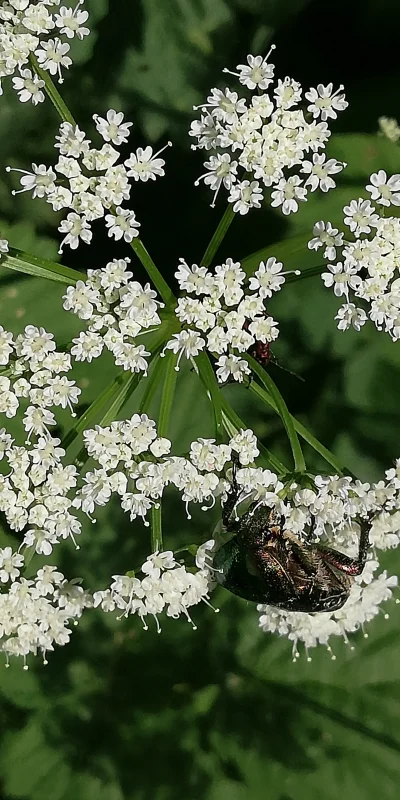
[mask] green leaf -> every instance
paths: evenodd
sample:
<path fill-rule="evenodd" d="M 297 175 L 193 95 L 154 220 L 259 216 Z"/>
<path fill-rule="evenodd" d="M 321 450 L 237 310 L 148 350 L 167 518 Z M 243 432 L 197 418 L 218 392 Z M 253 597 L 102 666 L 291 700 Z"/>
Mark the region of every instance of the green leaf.
<path fill-rule="evenodd" d="M 58 263 L 41 258 L 14 248 L 10 248 L 10 252 L 2 256 L 0 266 L 32 276 L 44 278 L 67 285 L 73 285 L 79 280 L 84 280 L 86 277 L 77 271 Z"/>

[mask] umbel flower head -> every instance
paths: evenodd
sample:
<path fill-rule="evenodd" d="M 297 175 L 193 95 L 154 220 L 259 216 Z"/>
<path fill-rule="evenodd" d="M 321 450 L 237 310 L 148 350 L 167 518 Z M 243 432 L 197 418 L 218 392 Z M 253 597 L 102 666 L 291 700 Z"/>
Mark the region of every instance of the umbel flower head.
<path fill-rule="evenodd" d="M 5 171 L 21 173 L 20 183 L 22 188 L 11 193 L 32 192 L 32 198 L 41 198 L 51 205 L 54 211 L 68 210 L 66 218 L 61 221 L 58 231 L 65 234 L 58 251 L 61 255 L 64 245 L 76 250 L 81 242 L 91 244 L 93 233 L 90 225 L 95 221 L 104 218 L 110 237 L 130 243 L 139 233 L 140 225 L 133 210 L 124 208 L 122 204 L 130 198 L 132 184 L 130 180 L 146 182 L 164 174 L 164 160 L 158 156 L 170 143 L 154 154 L 151 147 L 137 149 L 122 163 L 117 163 L 121 155 L 116 148 L 127 142 L 132 124 L 124 121 L 124 113 L 109 109 L 104 119 L 95 113 L 94 118 L 97 131 L 103 141 L 100 149 L 94 148 L 84 132 L 69 122 L 63 122 L 56 137 L 55 148 L 59 150 L 59 157 L 54 167 L 33 163 L 30 171 L 7 167 Z"/>
<path fill-rule="evenodd" d="M 204 349 L 208 350 L 216 360 L 215 365 L 217 378 L 220 383 L 233 380 L 241 383 L 251 373 L 248 364 L 243 355 L 259 343 L 268 345 L 277 339 L 279 333 L 278 324 L 267 312 L 266 301 L 282 288 L 288 273 L 283 271 L 283 264 L 272 257 L 265 262 L 261 262 L 251 275 L 247 276 L 240 263 L 229 258 L 212 271 L 196 264 L 189 266 L 182 258 L 175 276 L 184 295 L 178 301 L 174 312 L 184 330 L 173 335 L 166 345 L 162 355 L 168 350 L 178 355 L 177 370 L 182 356 L 192 360 Z"/>
<path fill-rule="evenodd" d="M 328 261 L 327 270 L 321 277 L 326 287 L 332 288 L 336 297 L 342 297 L 345 301 L 339 309 L 336 317 L 338 329 L 344 331 L 352 327 L 358 331 L 370 319 L 379 331 L 386 331 L 395 342 L 400 338 L 400 274 L 399 269 L 400 235 L 400 219 L 396 216 L 383 216 L 387 208 L 400 205 L 400 174 L 388 177 L 383 169 L 370 176 L 366 189 L 375 205 L 369 199 L 357 198 L 344 207 L 344 224 L 349 229 L 342 233 L 328 222 L 318 221 L 313 228 L 314 237 L 307 243 L 310 249 L 318 250 L 322 248 L 323 257 Z"/>
<path fill-rule="evenodd" d="M 61 0 L 10 0 L 1 4 L 0 13 L 0 47 L 1 79 L 13 76 L 12 84 L 21 102 L 31 102 L 35 105 L 44 101 L 45 97 L 43 90 L 45 83 L 29 68 L 32 56 L 36 58 L 40 67 L 58 78 L 59 83 L 63 83 L 62 70 L 70 67 L 72 63 L 69 42 L 75 38 L 81 40 L 91 32 L 86 26 L 89 14 L 83 7 L 85 0 L 66 0 L 66 5 L 60 5 Z M 4 93 L 0 83 L 0 94 Z"/>
<path fill-rule="evenodd" d="M 275 67 L 269 61 L 273 46 L 266 57 L 247 55 L 247 64 L 238 64 L 236 72 L 223 71 L 237 77 L 241 94 L 228 88 L 213 88 L 206 102 L 196 107 L 201 113 L 200 118 L 192 122 L 189 134 L 197 141 L 191 148 L 206 150 L 208 159 L 203 163 L 206 171 L 196 182 L 197 186 L 202 180 L 214 193 L 211 205 L 215 205 L 216 197 L 222 186 L 227 190 L 234 212 L 244 215 L 252 208 L 260 208 L 265 187 L 271 189 L 271 206 L 280 207 L 284 215 L 296 212 L 300 203 L 306 201 L 308 193 L 320 188 L 323 193 L 336 186 L 334 177 L 347 165 L 333 158 L 327 159 L 323 151 L 330 134 L 327 120 L 336 119 L 338 113 L 347 107 L 342 85 L 334 91 L 332 82 L 326 86 L 319 84 L 304 94 L 300 83 L 289 77 L 278 79 L 273 88 Z"/>

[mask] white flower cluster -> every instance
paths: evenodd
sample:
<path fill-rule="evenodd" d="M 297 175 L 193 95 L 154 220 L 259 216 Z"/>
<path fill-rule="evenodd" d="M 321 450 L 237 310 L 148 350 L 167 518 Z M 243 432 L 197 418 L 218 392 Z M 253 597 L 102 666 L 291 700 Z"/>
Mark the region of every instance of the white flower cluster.
<path fill-rule="evenodd" d="M 236 480 L 242 491 L 239 502 L 250 499 L 259 506 L 263 505 L 272 510 L 278 521 L 284 517 L 284 531 L 308 542 L 322 542 L 351 556 L 357 555 L 361 519 L 373 519 L 369 539 L 375 555 L 369 558 L 362 574 L 355 580 L 348 599 L 342 609 L 331 613 L 323 612 L 310 614 L 284 611 L 272 606 L 259 605 L 260 626 L 264 631 L 277 632 L 288 637 L 294 644 L 294 657 L 297 658 L 297 641 L 303 641 L 307 649 L 320 643 L 327 644 L 329 636 L 341 634 L 347 642 L 347 634 L 361 627 L 378 613 L 380 603 L 391 597 L 393 587 L 397 585 L 397 577 L 387 577 L 386 571 L 374 576 L 379 566 L 375 550 L 397 547 L 400 543 L 400 458 L 394 468 L 386 472 L 386 479 L 372 485 L 355 481 L 348 477 L 330 476 L 315 476 L 313 484 L 304 487 L 292 482 L 284 485 L 269 471 L 250 467 L 238 470 Z"/>
<path fill-rule="evenodd" d="M 156 299 L 157 295 L 148 283 L 143 287 L 139 282 L 131 280 L 133 273 L 128 270 L 129 258 L 110 261 L 104 269 L 89 270 L 86 281 L 77 281 L 76 285 L 68 287 L 63 299 L 63 308 L 71 311 L 87 323 L 87 329 L 74 339 L 71 353 L 77 361 L 91 361 L 101 355 L 104 346 L 114 355 L 116 365 L 122 366 L 124 370 L 146 373 L 148 365 L 146 359 L 150 354 L 143 345 L 136 345 L 135 337 L 162 323 L 157 310 L 164 305 Z"/>
<path fill-rule="evenodd" d="M 370 176 L 370 182 L 366 187 L 376 205 L 372 205 L 369 199 L 357 198 L 344 207 L 344 221 L 353 237 L 345 238 L 350 234 L 341 232 L 329 222 L 318 221 L 313 228 L 314 237 L 308 242 L 308 248 L 316 250 L 323 248 L 323 256 L 328 262 L 328 271 L 321 276 L 326 287 L 331 287 L 337 297 L 344 297 L 346 302 L 339 308 L 336 318 L 338 329 L 344 331 L 352 327 L 358 332 L 369 317 L 378 330 L 387 332 L 394 341 L 400 338 L 400 274 L 399 270 L 400 236 L 400 218 L 393 216 L 379 216 L 378 211 L 385 213 L 387 207 L 400 205 L 400 174 L 389 177 L 383 169 Z M 350 302 L 355 298 L 362 301 L 361 305 Z M 340 260 L 336 261 L 338 250 Z"/>
<path fill-rule="evenodd" d="M 9 527 L 14 531 L 23 533 L 21 546 L 33 547 L 38 554 L 49 555 L 57 541 L 70 537 L 78 549 L 74 537 L 81 532 L 81 522 L 71 513 L 72 501 L 67 495 L 77 486 L 77 469 L 72 465 L 63 466 L 62 459 L 66 451 L 60 446 L 60 440 L 49 436 L 39 436 L 38 442 L 29 449 L 17 445 L 3 427 L 0 431 L 0 457 L 8 467 L 8 474 L 0 474 L 0 510 L 4 515 Z"/>
<path fill-rule="evenodd" d="M 300 83 L 289 77 L 278 80 L 273 91 L 269 88 L 274 80 L 274 66 L 267 61 L 273 47 L 266 57 L 248 55 L 246 64 L 237 65 L 237 72 L 232 72 L 246 92 L 245 98 L 229 88 L 212 89 L 206 103 L 194 108 L 202 110 L 200 119 L 193 121 L 189 133 L 198 141 L 191 149 L 203 149 L 209 152 L 209 160 L 204 163 L 207 172 L 196 181 L 204 180 L 214 193 L 212 205 L 222 184 L 229 191 L 228 201 L 233 204 L 233 211 L 244 215 L 253 207 L 260 208 L 263 197 L 263 187 L 273 187 L 271 194 L 271 207 L 280 207 L 285 215 L 296 212 L 299 203 L 306 200 L 308 191 L 314 192 L 318 188 L 325 192 L 336 186 L 333 177 L 347 165 L 332 158 L 327 160 L 323 150 L 330 135 L 327 120 L 337 118 L 337 112 L 347 108 L 342 85 L 335 92 L 331 83 L 326 86 L 319 84 L 304 94 L 308 105 L 301 109 L 302 89 Z"/>
<path fill-rule="evenodd" d="M 130 179 L 146 182 L 164 174 L 164 160 L 157 157 L 162 150 L 154 154 L 151 147 L 139 148 L 122 163 L 117 163 L 121 153 L 115 148 L 128 141 L 132 123 L 124 122 L 124 114 L 110 109 L 104 119 L 94 114 L 96 128 L 104 143 L 100 149 L 92 148 L 91 142 L 79 128 L 68 122 L 62 122 L 55 144 L 60 154 L 54 169 L 43 164 L 32 164 L 32 171 L 28 171 L 7 167 L 8 172 L 13 171 L 22 173 L 20 192 L 31 191 L 33 197 L 44 198 L 54 210 L 71 209 L 60 225 L 58 230 L 65 235 L 58 250 L 60 254 L 65 244 L 76 250 L 80 241 L 90 244 L 92 237 L 91 223 L 105 216 L 109 236 L 129 242 L 138 235 L 140 226 L 134 211 L 122 208 L 123 202 L 130 199 L 131 187 Z"/>
<path fill-rule="evenodd" d="M 205 267 L 194 264 L 190 267 L 182 258 L 175 276 L 184 295 L 178 301 L 175 313 L 181 324 L 186 326 L 181 332 L 174 334 L 164 347 L 178 354 L 177 371 L 182 354 L 189 359 L 194 357 L 205 348 L 215 356 L 217 378 L 222 383 L 230 379 L 240 382 L 251 373 L 247 361 L 240 356 L 259 344 L 267 345 L 275 340 L 279 335 L 278 324 L 266 312 L 265 301 L 282 288 L 287 273 L 282 272 L 282 264 L 273 257 L 260 264 L 249 279 L 239 263 L 229 258 L 222 265 L 216 266 L 213 274 Z"/>
<path fill-rule="evenodd" d="M 227 489 L 227 483 L 220 474 L 235 452 L 241 464 L 246 465 L 252 463 L 259 453 L 254 434 L 249 430 L 242 430 L 226 444 L 216 445 L 214 439 L 199 439 L 191 444 L 189 458 L 170 456 L 171 443 L 168 439 L 157 437 L 156 424 L 145 415 L 134 414 L 131 419 L 112 422 L 110 426 L 105 428 L 99 426 L 84 432 L 84 441 L 88 454 L 99 463 L 100 468 L 86 474 L 83 479 L 85 484 L 77 493 L 72 503 L 90 517 L 97 505 L 106 505 L 114 491 L 119 495 L 122 509 L 128 512 L 131 520 L 142 516 L 145 526 L 149 525 L 145 518 L 152 506 L 158 506 L 165 487 L 171 485 L 178 489 L 187 508 L 190 502 L 203 503 L 210 499 L 212 508 L 216 497 Z M 143 457 L 148 452 L 148 461 Z"/>
<path fill-rule="evenodd" d="M 0 5 L 0 78 L 12 76 L 12 84 L 21 102 L 32 101 L 35 105 L 44 101 L 44 82 L 30 69 L 32 56 L 36 58 L 41 68 L 47 71 L 53 76 L 57 76 L 60 84 L 63 80 L 61 70 L 70 67 L 72 60 L 68 54 L 70 50 L 69 40 L 76 38 L 80 40 L 91 32 L 85 25 L 89 16 L 87 11 L 81 9 L 85 0 L 78 0 L 60 6 L 61 0 L 8 0 Z M 0 83 L 0 94 L 4 93 Z"/>
<path fill-rule="evenodd" d="M 47 333 L 43 328 L 27 325 L 23 333 L 14 338 L 12 334 L 0 326 L 0 366 L 6 368 L 0 376 L 0 413 L 10 418 L 15 416 L 19 408 L 21 400 L 29 402 L 23 418 L 23 426 L 28 435 L 27 444 L 33 434 L 40 437 L 48 436 L 48 426 L 55 425 L 56 420 L 50 407 L 68 408 L 74 417 L 73 404 L 77 403 L 81 391 L 74 381 L 68 379 L 65 373 L 71 369 L 71 356 L 67 353 L 57 352 L 53 334 Z"/>
<path fill-rule="evenodd" d="M 67 581 L 62 573 L 53 566 L 46 565 L 39 569 L 33 580 L 20 577 L 20 569 L 23 565 L 23 556 L 12 553 L 11 546 L 0 550 L 0 579 L 3 585 L 0 591 L 0 651 L 5 654 L 7 667 L 10 655 L 24 658 L 24 669 L 28 669 L 26 658 L 28 654 L 41 652 L 46 665 L 46 652 L 54 650 L 54 645 L 64 645 L 69 642 L 71 631 L 68 626 L 71 620 L 76 624 L 84 609 L 93 605 L 92 597 L 79 584 L 79 580 Z"/>
<path fill-rule="evenodd" d="M 211 574 L 207 566 L 207 556 L 214 546 L 214 541 L 210 540 L 198 548 L 196 559 L 198 570 L 188 569 L 177 562 L 172 551 L 156 552 L 147 557 L 140 570 L 145 575 L 141 580 L 135 576 L 115 575 L 109 589 L 95 592 L 93 596 L 95 607 L 100 606 L 104 611 L 109 612 L 118 609 L 123 612 L 122 617 L 137 614 L 141 619 L 144 629 L 149 629 L 144 618 L 150 614 L 155 619 L 158 633 L 161 632 L 158 617 L 163 611 L 169 617 L 176 619 L 184 615 L 196 631 L 196 627 L 190 616 L 188 609 L 202 601 L 209 605 L 209 598 Z"/>

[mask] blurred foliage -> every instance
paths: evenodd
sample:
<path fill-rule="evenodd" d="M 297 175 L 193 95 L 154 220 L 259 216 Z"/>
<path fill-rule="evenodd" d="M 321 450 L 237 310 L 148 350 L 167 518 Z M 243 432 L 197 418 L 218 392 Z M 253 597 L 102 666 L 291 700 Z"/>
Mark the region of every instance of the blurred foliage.
<path fill-rule="evenodd" d="M 292 664 L 289 642 L 259 633 L 254 608 L 219 589 L 214 596 L 222 611 L 215 617 L 209 608 L 196 609 L 197 632 L 181 621 L 165 620 L 162 635 L 141 630 L 139 620 L 118 622 L 103 614 L 85 615 L 69 646 L 54 653 L 47 668 L 36 662 L 27 674 L 16 664 L 0 673 L 0 798 L 28 800 L 196 800 L 287 800 L 397 798 L 400 775 L 399 611 L 393 603 L 389 620 L 375 619 L 365 640 L 361 631 L 353 637 L 354 652 L 342 642 L 334 642 L 335 662 L 322 647 L 311 660 Z M 201 154 L 191 154 L 187 133 L 192 105 L 202 101 L 211 86 L 226 84 L 220 70 L 275 41 L 278 75 L 290 74 L 305 84 L 344 82 L 351 107 L 334 125 L 329 152 L 350 164 L 337 191 L 314 197 L 288 221 L 266 209 L 235 221 L 219 254 L 243 258 L 267 248 L 290 268 L 318 265 L 318 256 L 305 249 L 311 226 L 318 218 L 339 222 L 342 204 L 360 193 L 366 177 L 377 168 L 400 172 L 400 149 L 376 136 L 377 118 L 384 114 L 400 117 L 398 46 L 400 10 L 397 0 L 323 0 L 87 0 L 94 33 L 81 43 L 74 43 L 75 63 L 63 86 L 63 95 L 81 126 L 92 132 L 91 115 L 115 106 L 134 122 L 131 145 L 175 143 L 167 155 L 167 176 L 155 185 L 141 185 L 133 198 L 147 246 L 167 277 L 172 275 L 178 256 L 198 260 L 223 210 L 223 201 L 211 211 L 206 188 L 193 189 L 193 181 L 201 170 Z M 291 410 L 362 479 L 373 480 L 399 455 L 400 348 L 371 328 L 340 335 L 333 326 L 337 302 L 316 277 L 290 285 L 276 297 L 270 307 L 282 330 L 274 353 L 283 369 L 270 367 Z M 105 508 L 96 526 L 85 525 L 79 556 L 65 545 L 62 566 L 69 575 L 81 575 L 92 589 L 105 586 L 111 575 L 136 564 L 148 549 L 148 532 L 139 524 L 130 525 L 120 508 Z M 73 315 L 60 314 L 61 286 L 0 270 L 0 322 L 17 333 L 27 323 L 39 324 L 55 332 L 59 345 L 68 343 L 80 327 Z M 7 88 L 0 101 L 0 163 L 24 167 L 33 160 L 53 163 L 57 119 L 49 102 L 39 109 L 21 105 Z M 45 203 L 9 194 L 15 179 L 8 174 L 0 179 L 0 229 L 15 247 L 57 260 L 57 217 Z M 170 432 L 178 451 L 184 452 L 194 435 L 212 436 L 212 413 L 195 372 L 181 372 Z M 279 420 L 239 387 L 228 387 L 225 394 L 268 447 L 285 459 L 288 450 Z M 110 243 L 99 224 L 93 247 L 65 255 L 65 264 L 80 270 L 103 265 L 108 258 L 127 255 L 125 245 Z M 116 374 L 107 356 L 90 365 L 75 365 L 76 377 L 82 390 L 81 412 Z M 166 543 L 172 547 L 187 543 L 188 528 L 181 502 L 169 495 L 164 516 Z M 213 529 L 218 514 L 195 514 L 190 527 L 191 541 L 203 541 Z M 383 565 L 393 572 L 400 568 L 398 556 L 388 553 Z M 311 451 L 306 453 L 311 469 L 324 466 Z M 123 414 L 137 409 L 140 387 Z M 60 434 L 69 422 L 60 415 Z"/>

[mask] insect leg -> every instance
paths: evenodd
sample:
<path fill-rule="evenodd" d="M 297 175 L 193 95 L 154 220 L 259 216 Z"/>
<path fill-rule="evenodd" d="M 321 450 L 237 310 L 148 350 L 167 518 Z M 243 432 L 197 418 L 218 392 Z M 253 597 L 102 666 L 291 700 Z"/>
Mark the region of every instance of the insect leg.
<path fill-rule="evenodd" d="M 344 573 L 355 576 L 360 575 L 364 568 L 369 547 L 369 535 L 371 524 L 371 520 L 362 520 L 360 526 L 359 554 L 357 558 L 352 558 L 334 549 L 318 544 L 316 546 L 321 555 L 322 559 Z"/>
<path fill-rule="evenodd" d="M 241 490 L 237 482 L 236 475 L 239 462 L 236 454 L 232 453 L 232 476 L 230 488 L 228 495 L 223 507 L 222 518 L 223 523 L 226 529 L 228 529 L 233 526 L 235 520 L 232 517 L 232 513 L 241 493 Z"/>

